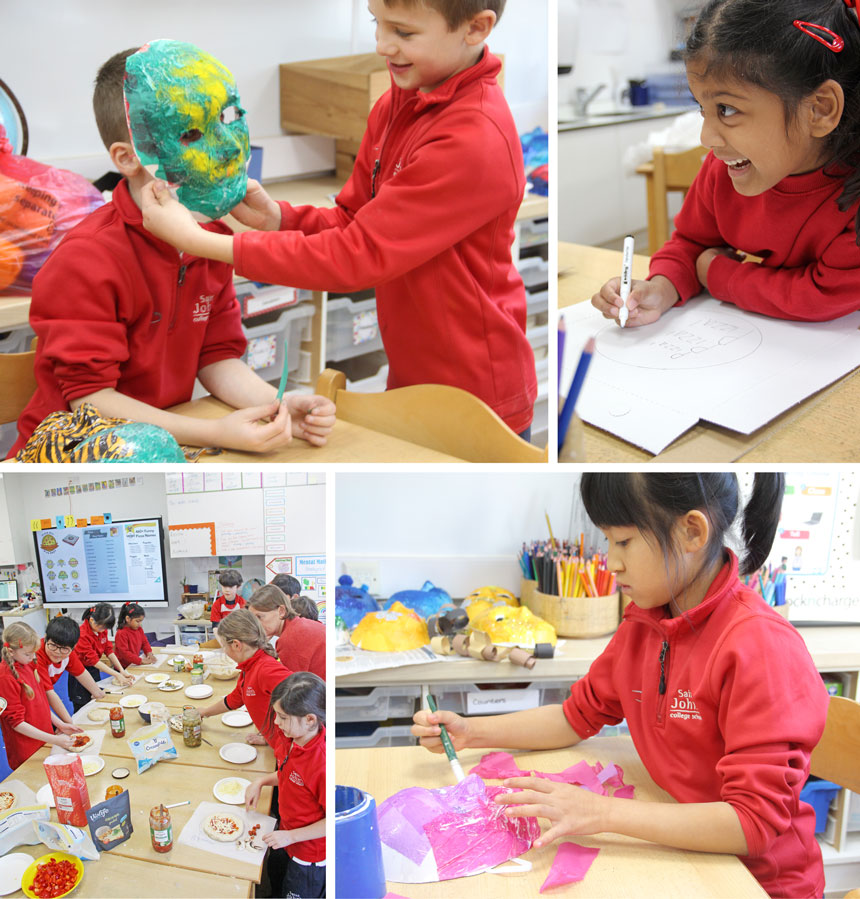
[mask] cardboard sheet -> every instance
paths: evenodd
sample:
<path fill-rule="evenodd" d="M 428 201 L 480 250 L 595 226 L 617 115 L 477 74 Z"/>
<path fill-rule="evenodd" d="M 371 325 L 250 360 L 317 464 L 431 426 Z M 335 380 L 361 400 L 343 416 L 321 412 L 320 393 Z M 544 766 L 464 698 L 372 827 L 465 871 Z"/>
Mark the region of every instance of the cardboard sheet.
<path fill-rule="evenodd" d="M 591 335 L 597 338 L 596 348 L 576 410 L 582 419 L 656 455 L 701 419 L 748 435 L 799 402 L 860 366 L 860 312 L 829 322 L 816 323 L 783 321 L 747 312 L 703 294 L 682 306 L 671 309 L 652 325 L 624 330 L 604 319 L 590 303 L 581 303 L 563 310 L 568 335 L 561 385 L 569 385 L 582 347 Z"/>

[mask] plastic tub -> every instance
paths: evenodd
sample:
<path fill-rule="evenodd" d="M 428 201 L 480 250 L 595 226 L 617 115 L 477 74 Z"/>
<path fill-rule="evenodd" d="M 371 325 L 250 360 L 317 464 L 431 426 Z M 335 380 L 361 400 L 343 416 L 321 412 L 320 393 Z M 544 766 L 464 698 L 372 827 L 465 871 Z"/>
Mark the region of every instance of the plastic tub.
<path fill-rule="evenodd" d="M 287 343 L 289 359 L 289 371 L 298 371 L 301 365 L 300 354 L 301 343 L 311 339 L 310 326 L 315 311 L 311 304 L 300 304 L 279 312 L 258 316 L 257 319 L 268 319 L 252 326 L 242 325 L 249 343 L 243 360 L 265 380 L 280 378 L 284 360 L 284 344 Z"/>
<path fill-rule="evenodd" d="M 383 346 L 378 324 L 375 295 L 366 296 L 362 294 L 327 299 L 326 359 L 336 361 L 378 350 Z"/>
<path fill-rule="evenodd" d="M 827 825 L 828 810 L 832 801 L 836 796 L 841 788 L 836 784 L 810 776 L 800 794 L 800 799 L 812 806 L 815 812 L 815 833 L 820 833 L 824 831 Z"/>
<path fill-rule="evenodd" d="M 416 686 L 400 685 L 402 686 L 385 686 L 373 688 L 366 693 L 347 692 L 337 688 L 335 701 L 336 717 L 337 722 L 356 722 L 381 721 L 391 718 L 411 718 L 416 710 L 416 702 L 420 697 L 420 687 Z"/>

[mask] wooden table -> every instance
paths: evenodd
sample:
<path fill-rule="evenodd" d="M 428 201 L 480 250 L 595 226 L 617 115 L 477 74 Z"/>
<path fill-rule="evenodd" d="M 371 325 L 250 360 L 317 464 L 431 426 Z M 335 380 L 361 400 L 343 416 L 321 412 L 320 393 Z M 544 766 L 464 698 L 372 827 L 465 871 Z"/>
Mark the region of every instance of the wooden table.
<path fill-rule="evenodd" d="M 134 831 L 130 839 L 102 855 L 98 862 L 85 862 L 85 891 L 80 895 L 110 899 L 169 896 L 252 897 L 254 884 L 260 881 L 262 862 L 243 863 L 176 842 L 179 835 L 201 801 L 217 802 L 211 789 L 218 780 L 231 775 L 252 780 L 275 769 L 275 757 L 269 746 L 257 746 L 258 757 L 250 764 L 234 765 L 221 759 L 217 750 L 227 742 L 243 742 L 246 735 L 256 730 L 252 725 L 242 728 L 227 727 L 217 716 L 203 720 L 202 735 L 214 745 L 186 748 L 180 734 L 171 732 L 179 756 L 173 760 L 160 762 L 141 775 L 136 775 L 127 741 L 144 723 L 135 709 L 125 709 L 126 738 L 111 738 L 109 726 L 83 721 L 82 728 L 106 731 L 99 755 L 106 761 L 103 770 L 86 778 L 92 802 L 101 801 L 108 786 L 115 782 L 129 790 Z M 149 829 L 149 810 L 156 804 L 190 800 L 192 804 L 171 809 L 175 848 L 163 855 L 152 850 Z M 208 679 L 215 689 L 209 700 L 189 700 L 182 691 L 162 693 L 141 679 L 124 694 L 139 693 L 164 702 L 172 711 L 179 712 L 184 703 L 202 708 L 231 691 L 237 682 Z M 51 750 L 46 745 L 9 776 L 24 783 L 36 792 L 47 782 L 43 762 Z M 160 670 L 135 666 L 132 673 L 163 671 L 187 684 L 191 675 L 175 674 L 164 665 Z M 16 847 L 15 852 L 26 852 L 35 858 L 46 853 L 45 845 Z M 116 782 L 111 776 L 112 769 L 123 766 L 133 771 L 128 778 Z M 271 787 L 265 787 L 261 796 L 260 809 L 268 808 L 271 798 Z M 108 700 L 87 705 L 112 705 Z M 57 821 L 55 809 L 50 820 Z M 23 896 L 21 890 L 11 895 Z"/>
<path fill-rule="evenodd" d="M 652 896 L 662 899 L 714 899 L 760 897 L 767 895 L 736 856 L 693 852 L 661 846 L 614 834 L 601 834 L 596 836 L 563 838 L 546 847 L 529 851 L 522 856 L 534 865 L 531 871 L 522 875 L 500 876 L 488 873 L 439 883 L 403 885 L 389 882 L 389 891 L 415 898 L 447 899 L 537 896 L 560 843 L 567 840 L 601 850 L 583 881 L 555 891 L 560 895 L 593 899 L 639 899 Z M 377 804 L 402 788 L 414 786 L 433 788 L 452 784 L 452 775 L 444 756 L 434 755 L 419 747 L 338 750 L 335 754 L 338 784 L 359 787 L 375 797 Z M 623 767 L 625 782 L 635 784 L 637 798 L 657 802 L 675 802 L 670 796 L 654 784 L 637 755 L 628 737 L 596 737 L 569 749 L 516 755 L 521 768 L 544 771 L 559 771 L 585 758 L 589 763 L 615 761 Z M 479 762 L 485 750 L 468 750 L 458 754 L 466 772 Z"/>
<path fill-rule="evenodd" d="M 237 461 L 252 462 L 330 463 L 335 462 L 512 462 L 538 463 L 547 461 L 546 451 L 533 446 L 514 434 L 490 407 L 468 392 L 446 385 L 416 385 L 378 393 L 358 393 L 345 390 L 346 379 L 342 373 L 326 369 L 317 381 L 316 393 L 334 400 L 338 418 L 325 446 L 316 447 L 296 438 L 284 449 L 266 455 L 227 450 L 215 455 L 202 455 L 198 461 L 218 464 Z M 209 419 L 222 417 L 232 411 L 226 404 L 210 396 L 173 407 L 171 411 L 190 416 Z"/>
<path fill-rule="evenodd" d="M 584 425 L 586 459 L 590 462 L 640 462 L 645 461 L 674 462 L 853 462 L 860 458 L 860 422 L 855 411 L 860 407 L 860 368 L 786 411 L 750 435 L 745 435 L 708 423 L 700 422 L 656 456 L 621 439 L 588 424 Z M 558 306 L 562 308 L 581 302 L 588 302 L 606 281 L 620 273 L 622 253 L 598 248 L 561 243 L 558 252 Z M 648 256 L 634 256 L 633 279 L 641 279 L 647 276 Z"/>

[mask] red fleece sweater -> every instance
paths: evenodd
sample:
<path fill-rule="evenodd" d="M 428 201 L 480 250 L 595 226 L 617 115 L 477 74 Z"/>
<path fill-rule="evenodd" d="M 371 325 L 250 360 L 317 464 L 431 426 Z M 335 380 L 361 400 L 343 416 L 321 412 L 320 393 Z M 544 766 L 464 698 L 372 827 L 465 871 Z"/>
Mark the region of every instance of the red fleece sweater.
<path fill-rule="evenodd" d="M 41 682 L 46 689 L 52 689 L 66 669 L 71 676 L 76 676 L 84 673 L 85 669 L 75 650 L 65 657 L 59 663 L 55 663 L 48 657 L 45 647 L 45 638 L 43 638 L 37 652 L 35 661 Z"/>
<path fill-rule="evenodd" d="M 740 858 L 770 896 L 799 898 L 823 896 L 824 880 L 820 849 L 814 835 L 814 810 L 798 798 L 809 772 L 809 755 L 823 733 L 829 697 L 797 630 L 737 579 L 737 559 L 732 554 L 701 604 L 678 618 L 667 617 L 667 606 L 645 611 L 631 604 L 610 644 L 591 666 L 587 675 L 573 685 L 563 709 L 573 729 L 583 738 L 594 735 L 604 725 L 626 718 L 637 752 L 654 780 L 680 802 L 727 802 L 737 812 L 750 853 Z M 659 692 L 662 647 L 668 647 L 664 664 L 665 692 Z"/>
<path fill-rule="evenodd" d="M 244 232 L 234 237 L 234 268 L 245 277 L 304 288 L 349 291 L 375 286 L 378 321 L 389 364 L 388 388 L 434 383 L 456 386 L 481 398 L 517 433 L 529 426 L 537 388 L 533 353 L 525 334 L 526 308 L 524 286 L 511 257 L 514 223 L 525 188 L 522 152 L 514 122 L 497 82 L 500 61 L 486 51 L 480 61 L 429 92 L 405 91 L 393 85 L 373 107 L 352 175 L 337 198 L 337 209 L 282 206 L 281 232 Z"/>
<path fill-rule="evenodd" d="M 143 229 L 141 213 L 123 180 L 113 192 L 112 202 L 99 208 L 75 227 L 52 253 L 34 280 L 30 322 L 38 338 L 35 368 L 37 390 L 18 422 L 19 439 L 9 453 L 14 456 L 48 413 L 68 409 L 70 401 L 104 388 L 113 388 L 140 401 L 162 409 L 190 399 L 198 369 L 220 360 L 242 357 L 246 345 L 229 265 L 179 253 Z M 216 221 L 204 227 L 217 233 L 232 234 L 225 224 Z"/>
<path fill-rule="evenodd" d="M 123 668 L 133 665 L 140 664 L 142 654 L 148 654 L 152 651 L 151 646 L 142 628 L 121 627 L 117 631 L 115 637 L 115 653 Z"/>
<path fill-rule="evenodd" d="M 273 723 L 270 727 L 268 723 L 269 706 L 272 689 L 293 673 L 278 660 L 260 648 L 246 661 L 239 663 L 239 676 L 237 685 L 231 693 L 225 697 L 224 702 L 229 709 L 237 709 L 244 704 L 254 724 L 277 754 L 282 754 L 283 742 L 283 734 Z"/>
<path fill-rule="evenodd" d="M 284 621 L 283 629 L 276 643 L 276 651 L 281 662 L 293 671 L 308 671 L 315 674 L 323 680 L 326 680 L 326 658 L 325 625 L 318 621 L 298 617 Z"/>
<path fill-rule="evenodd" d="M 285 756 L 278 766 L 278 779 L 279 829 L 290 830 L 306 826 L 326 818 L 326 752 L 325 727 L 304 746 L 297 745 L 292 739 L 284 738 L 284 748 Z M 326 841 L 324 837 L 293 843 L 285 849 L 288 854 L 307 862 L 319 862 L 326 859 Z"/>
<path fill-rule="evenodd" d="M 115 651 L 106 629 L 96 634 L 92 629 L 88 619 L 81 621 L 79 639 L 75 649 L 82 663 L 88 667 L 93 667 L 100 661 L 103 655 L 107 656 Z"/>
<path fill-rule="evenodd" d="M 716 298 L 748 310 L 784 319 L 816 321 L 831 320 L 860 309 L 860 250 L 857 246 L 854 225 L 857 203 L 841 213 L 835 203 L 845 184 L 842 178 L 826 176 L 821 169 L 806 174 L 787 177 L 771 189 L 755 197 L 742 196 L 733 189 L 726 165 L 709 153 L 675 220 L 675 231 L 669 241 L 652 257 L 648 276 L 665 275 L 677 289 L 683 302 L 703 291 L 696 274 L 696 260 L 704 249 L 725 246 L 763 258 L 762 264 L 742 263 L 725 256 L 717 257 L 708 268 L 708 291 Z"/>
<path fill-rule="evenodd" d="M 43 741 L 31 738 L 18 733 L 13 728 L 22 723 L 27 723 L 49 734 L 53 734 L 53 728 L 45 685 L 36 680 L 36 671 L 35 662 L 28 664 L 16 664 L 17 679 L 8 665 L 4 660 L 0 665 L 0 695 L 7 700 L 7 707 L 0 715 L 0 725 L 9 765 L 13 770 L 18 767 L 44 745 Z M 24 685 L 30 686 L 34 694 L 32 698 L 27 697 Z"/>

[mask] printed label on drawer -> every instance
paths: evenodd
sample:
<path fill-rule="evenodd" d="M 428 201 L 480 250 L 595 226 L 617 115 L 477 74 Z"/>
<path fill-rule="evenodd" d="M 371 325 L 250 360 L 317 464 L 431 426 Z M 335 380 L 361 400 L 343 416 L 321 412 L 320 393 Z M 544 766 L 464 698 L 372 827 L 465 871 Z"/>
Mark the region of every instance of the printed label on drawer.
<path fill-rule="evenodd" d="M 354 346 L 374 340 L 378 334 L 378 324 L 376 310 L 363 312 L 353 315 L 353 333 L 352 342 Z"/>
<path fill-rule="evenodd" d="M 479 714 L 491 712 L 507 712 L 535 708 L 539 706 L 540 689 L 512 689 L 510 690 L 483 690 L 467 693 L 467 714 Z"/>
<path fill-rule="evenodd" d="M 275 334 L 249 339 L 245 357 L 247 366 L 255 371 L 264 369 L 274 365 L 277 357 L 277 339 Z"/>
<path fill-rule="evenodd" d="M 298 302 L 298 294 L 295 288 L 282 288 L 275 291 L 265 291 L 260 294 L 248 296 L 244 301 L 244 315 L 249 316 L 258 315 L 265 312 L 294 305 Z"/>

